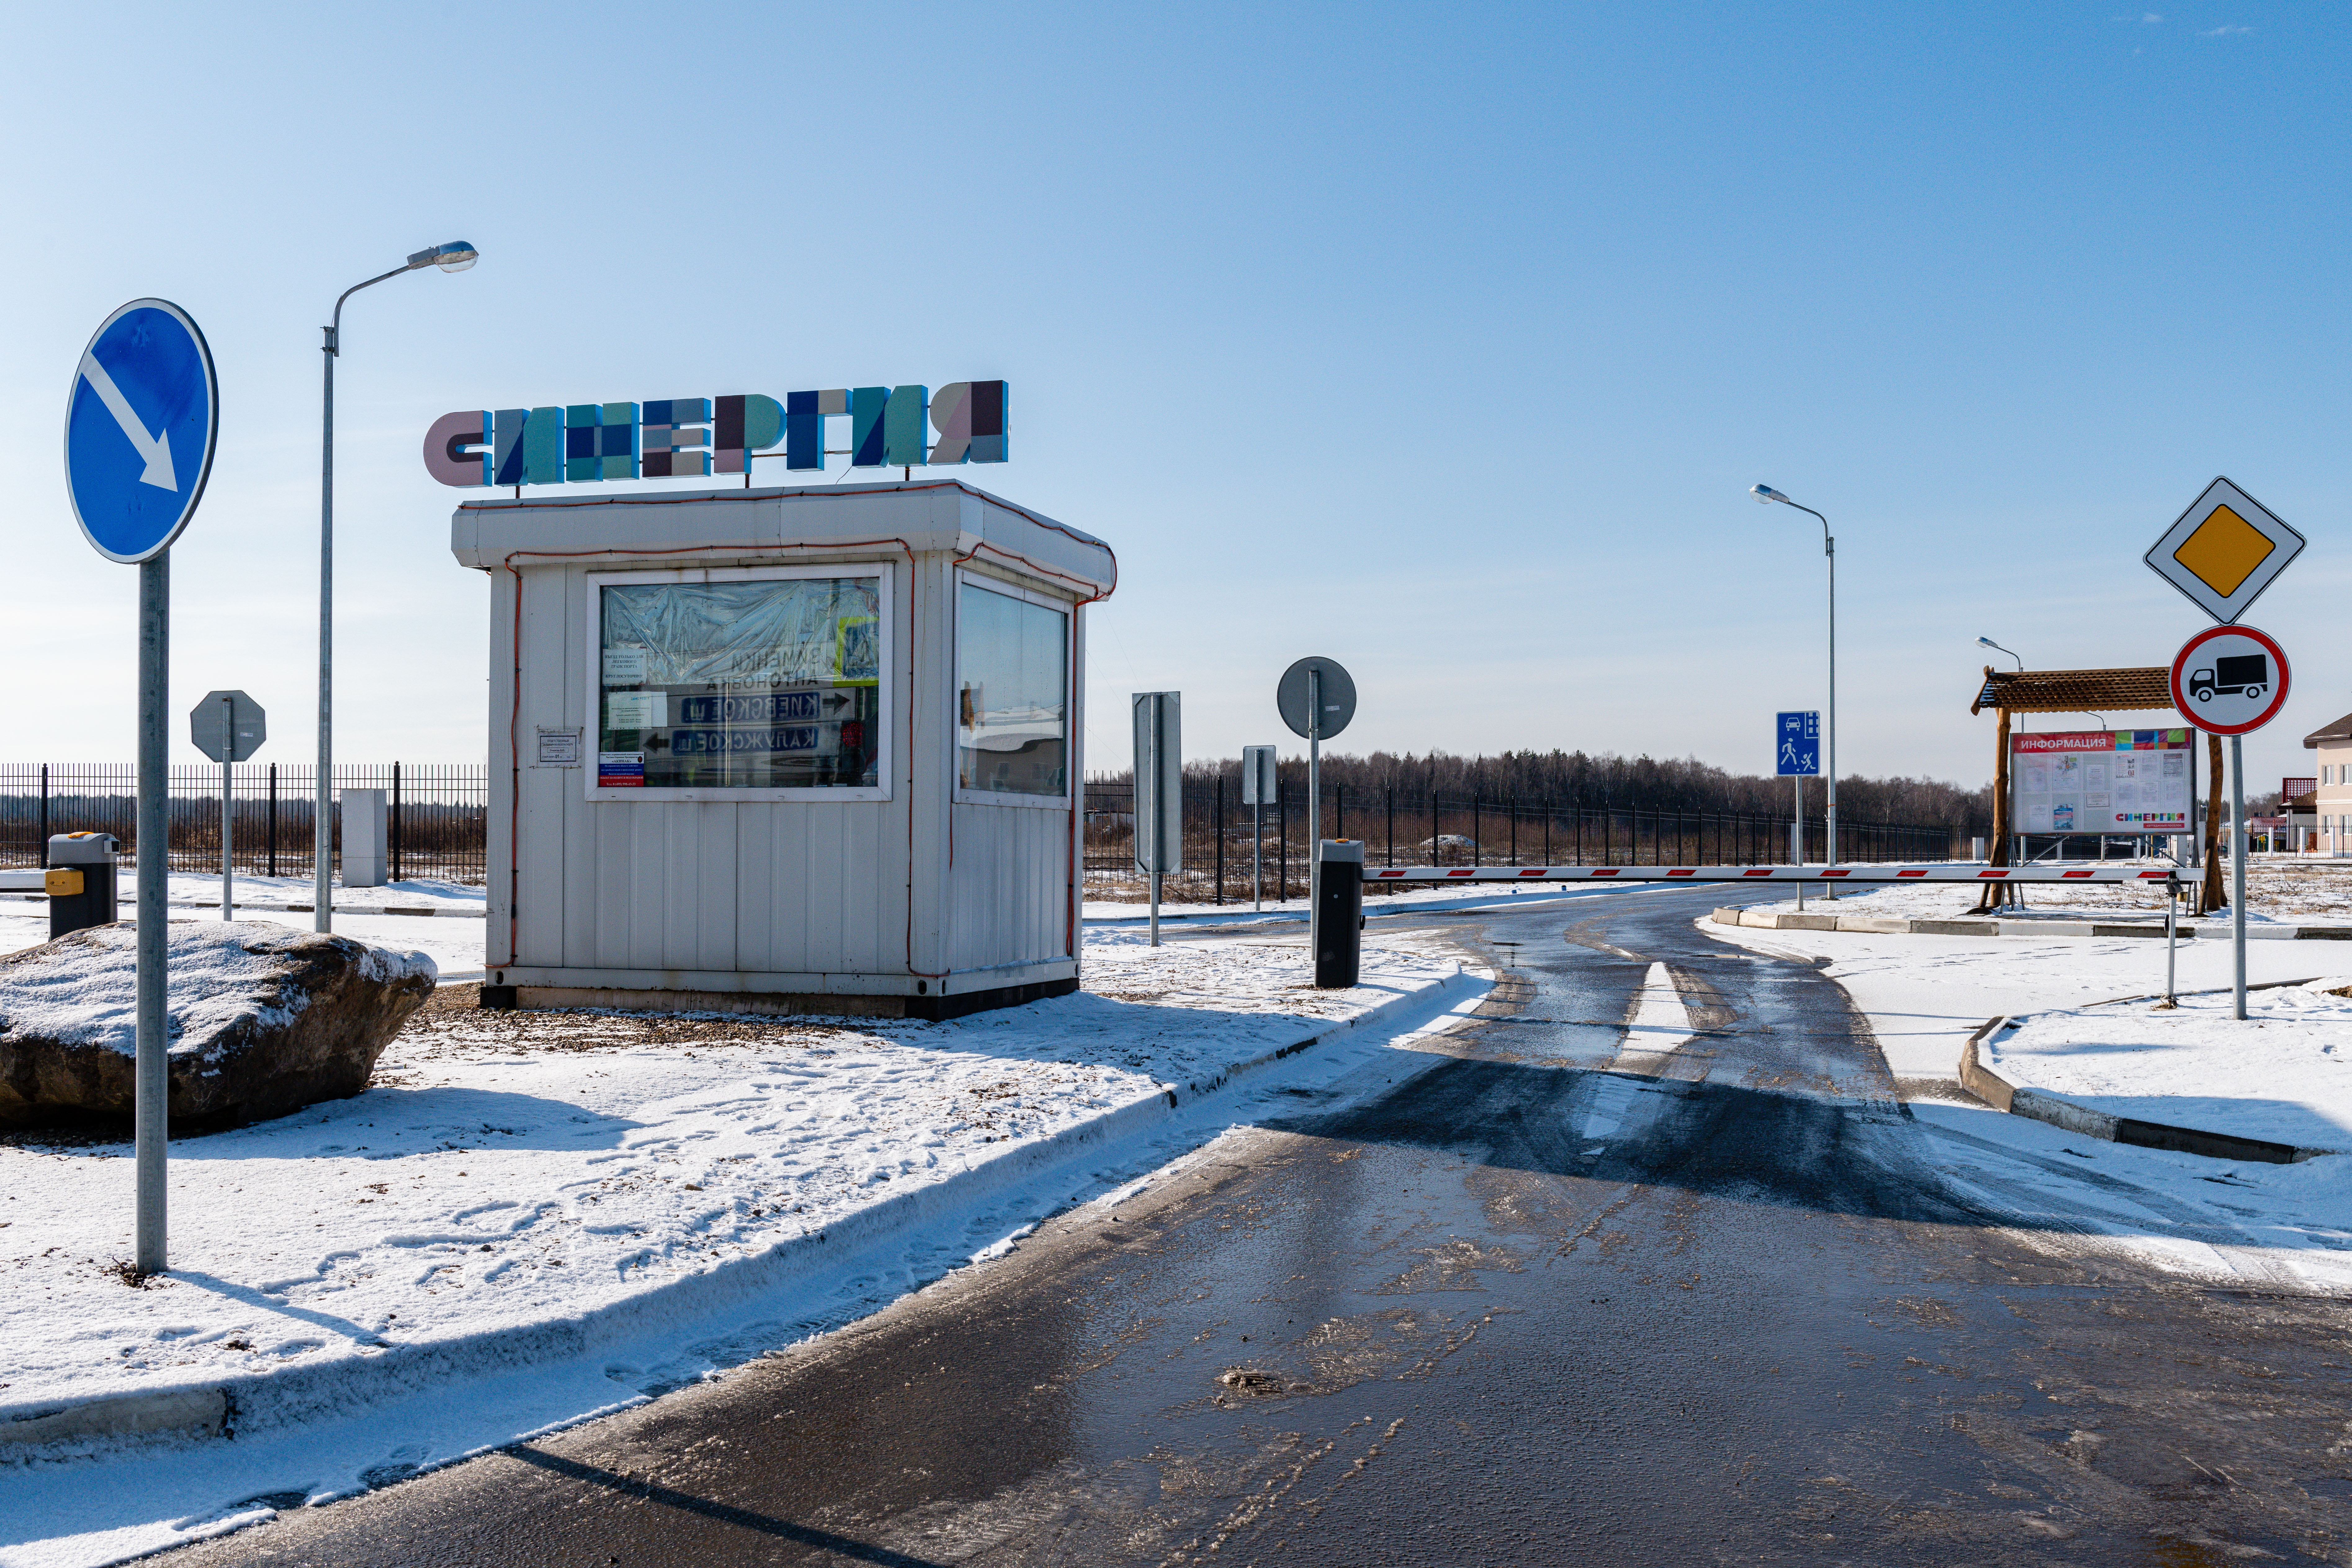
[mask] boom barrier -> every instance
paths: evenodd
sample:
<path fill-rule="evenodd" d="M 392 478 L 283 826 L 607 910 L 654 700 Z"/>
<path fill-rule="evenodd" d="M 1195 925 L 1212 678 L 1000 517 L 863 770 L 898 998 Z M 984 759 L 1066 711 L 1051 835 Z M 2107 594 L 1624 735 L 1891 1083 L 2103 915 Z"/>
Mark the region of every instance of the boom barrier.
<path fill-rule="evenodd" d="M 1365 868 L 1365 883 L 1518 882 L 1596 880 L 1804 883 L 1832 881 L 1859 883 L 1929 882 L 2163 882 L 2177 885 L 2183 879 L 2178 868 L 2022 866 L 1982 867 L 1939 865 L 1907 867 L 1891 866 L 1498 867 Z"/>
<path fill-rule="evenodd" d="M 1326 843 L 1310 934 L 1318 986 L 1346 985 L 1356 982 L 1362 921 L 1356 898 L 1368 884 L 1612 882 L 1781 884 L 1802 883 L 1890 884 L 1909 882 L 1975 884 L 2074 882 L 2163 884 L 2167 892 L 2165 1005 L 2174 1004 L 2179 902 L 2185 882 L 2181 868 L 2025 866 L 1996 867 L 1935 865 L 1801 866 L 1361 868 L 1360 880 L 1334 879 L 1334 870 L 1357 871 L 1358 863 L 1330 853 L 1344 846 Z M 1324 919 L 1323 898 L 1331 890 L 1344 894 L 1344 911 L 1335 902 L 1332 921 Z"/>

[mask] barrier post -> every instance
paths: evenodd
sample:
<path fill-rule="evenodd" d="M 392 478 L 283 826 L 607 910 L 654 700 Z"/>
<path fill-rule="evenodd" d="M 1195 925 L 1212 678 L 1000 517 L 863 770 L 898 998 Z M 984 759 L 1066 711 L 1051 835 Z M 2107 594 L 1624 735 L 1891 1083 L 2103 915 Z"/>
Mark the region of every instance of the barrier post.
<path fill-rule="evenodd" d="M 1362 840 L 1327 840 L 1317 843 L 1310 921 L 1310 948 L 1313 957 L 1313 984 L 1318 988 L 1347 988 L 1357 984 L 1360 973 L 1364 849 Z"/>
<path fill-rule="evenodd" d="M 44 866 L 80 869 L 83 876 L 83 889 L 80 893 L 51 894 L 48 899 L 50 941 L 78 931 L 115 922 L 118 917 L 116 854 L 120 844 L 113 835 L 92 832 L 78 832 L 55 836 L 44 844 Z"/>

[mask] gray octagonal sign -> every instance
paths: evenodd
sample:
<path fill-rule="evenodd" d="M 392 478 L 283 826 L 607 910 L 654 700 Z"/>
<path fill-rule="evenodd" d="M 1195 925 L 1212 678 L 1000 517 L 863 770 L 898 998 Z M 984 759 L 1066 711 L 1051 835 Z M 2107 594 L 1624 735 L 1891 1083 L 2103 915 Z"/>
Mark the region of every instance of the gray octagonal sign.
<path fill-rule="evenodd" d="M 249 759 L 266 740 L 265 712 L 260 704 L 241 690 L 217 690 L 209 693 L 190 712 L 191 739 L 194 747 L 214 762 L 241 763 Z M 224 744 L 229 747 L 229 755 L 223 757 Z"/>

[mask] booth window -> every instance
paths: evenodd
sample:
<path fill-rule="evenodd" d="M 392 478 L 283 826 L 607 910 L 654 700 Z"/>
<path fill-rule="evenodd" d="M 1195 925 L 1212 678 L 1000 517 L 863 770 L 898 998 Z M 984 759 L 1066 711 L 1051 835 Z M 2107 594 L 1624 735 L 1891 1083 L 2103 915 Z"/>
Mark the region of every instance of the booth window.
<path fill-rule="evenodd" d="M 875 575 L 616 584 L 601 585 L 597 787 L 694 789 L 876 788 L 881 721 L 881 580 Z"/>
<path fill-rule="evenodd" d="M 966 582 L 961 584 L 958 605 L 958 784 L 966 791 L 1037 796 L 1064 796 L 1067 792 L 1067 655 L 1069 617 L 1066 612 Z"/>

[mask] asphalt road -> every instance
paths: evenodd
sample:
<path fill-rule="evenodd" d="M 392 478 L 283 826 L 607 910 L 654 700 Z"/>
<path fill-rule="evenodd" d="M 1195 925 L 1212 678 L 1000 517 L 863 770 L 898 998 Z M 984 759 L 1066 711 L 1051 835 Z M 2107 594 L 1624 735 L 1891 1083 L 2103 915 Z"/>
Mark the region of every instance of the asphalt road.
<path fill-rule="evenodd" d="M 850 1330 L 632 1412 L 179 1554 L 186 1564 L 1447 1564 L 2352 1563 L 2352 1320 L 2341 1305 L 2260 1282 L 2215 1287 L 2158 1271 L 2084 1232 L 2063 1184 L 2099 1179 L 2019 1163 L 1997 1213 L 1944 1184 L 1951 1138 L 1907 1117 L 1865 1025 L 1811 966 L 1734 950 L 1692 930 L 1703 899 L 1668 894 L 1432 920 L 1511 973 L 1481 1021 L 1444 1042 L 1426 1068 L 1305 1098 L 1283 1122 L 1222 1140 L 1134 1201 L 1065 1215 L 999 1263 L 966 1270 Z"/>

